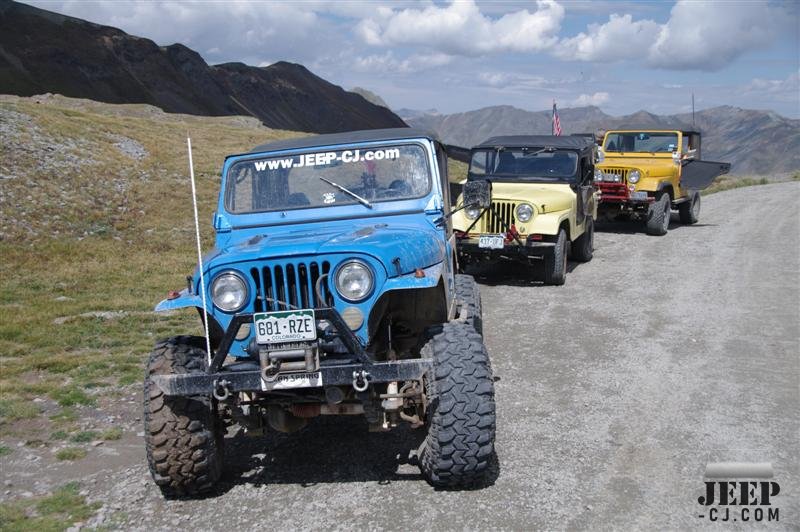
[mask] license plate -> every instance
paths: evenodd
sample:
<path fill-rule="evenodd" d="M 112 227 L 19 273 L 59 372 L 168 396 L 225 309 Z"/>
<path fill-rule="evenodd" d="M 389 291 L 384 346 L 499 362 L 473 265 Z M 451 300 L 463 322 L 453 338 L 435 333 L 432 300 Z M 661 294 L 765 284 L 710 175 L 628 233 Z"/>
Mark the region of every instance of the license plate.
<path fill-rule="evenodd" d="M 646 191 L 638 191 L 636 192 L 632 192 L 631 194 L 631 198 L 632 200 L 645 201 L 649 198 Z"/>
<path fill-rule="evenodd" d="M 501 249 L 504 247 L 505 235 L 499 234 L 491 234 L 489 235 L 481 235 L 479 238 L 479 242 L 478 244 L 479 248 L 494 249 Z"/>
<path fill-rule="evenodd" d="M 273 380 L 266 380 L 262 378 L 262 390 L 266 391 L 273 390 L 294 389 L 298 388 L 321 387 L 323 383 L 320 370 L 315 372 L 306 372 L 282 374 L 277 375 Z"/>
<path fill-rule="evenodd" d="M 314 310 L 297 310 L 260 313 L 254 315 L 254 324 L 256 332 L 256 340 L 258 344 L 270 344 L 316 340 L 317 334 Z"/>

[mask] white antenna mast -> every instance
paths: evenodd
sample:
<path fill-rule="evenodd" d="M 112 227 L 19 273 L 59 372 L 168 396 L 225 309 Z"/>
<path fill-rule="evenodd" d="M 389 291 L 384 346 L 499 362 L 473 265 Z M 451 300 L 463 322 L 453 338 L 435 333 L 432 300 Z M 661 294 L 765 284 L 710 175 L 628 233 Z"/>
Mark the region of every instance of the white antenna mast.
<path fill-rule="evenodd" d="M 197 249 L 199 270 L 200 274 L 200 285 L 204 317 L 204 327 L 208 361 L 211 365 L 212 355 L 210 343 L 208 314 L 207 310 L 206 293 L 204 278 L 204 270 L 203 266 L 197 202 L 195 179 L 193 167 L 192 150 L 190 137 L 187 136 L 187 143 L 191 186 L 194 215 Z"/>

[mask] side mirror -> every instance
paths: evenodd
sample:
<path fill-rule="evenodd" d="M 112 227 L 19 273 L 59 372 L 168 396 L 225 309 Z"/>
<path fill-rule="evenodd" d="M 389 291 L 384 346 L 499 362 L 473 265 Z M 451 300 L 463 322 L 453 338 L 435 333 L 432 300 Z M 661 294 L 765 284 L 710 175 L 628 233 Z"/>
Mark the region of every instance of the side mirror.
<path fill-rule="evenodd" d="M 600 163 L 604 162 L 605 158 L 605 154 L 602 148 L 598 148 L 597 153 L 597 162 Z"/>
<path fill-rule="evenodd" d="M 472 206 L 482 208 L 487 208 L 491 207 L 492 192 L 491 189 L 491 183 L 486 180 L 477 180 L 464 182 L 463 195 L 463 206 Z"/>

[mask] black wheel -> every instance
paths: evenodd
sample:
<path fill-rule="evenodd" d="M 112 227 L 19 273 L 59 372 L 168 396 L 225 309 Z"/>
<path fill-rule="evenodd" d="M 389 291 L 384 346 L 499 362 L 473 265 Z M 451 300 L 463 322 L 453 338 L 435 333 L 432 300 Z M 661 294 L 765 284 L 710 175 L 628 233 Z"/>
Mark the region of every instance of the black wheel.
<path fill-rule="evenodd" d="M 467 308 L 468 314 L 467 323 L 471 324 L 476 331 L 482 335 L 482 309 L 480 291 L 478 286 L 473 277 L 469 275 L 457 274 L 455 277 L 455 288 L 456 296 L 463 306 Z"/>
<path fill-rule="evenodd" d="M 662 236 L 667 233 L 669 226 L 671 210 L 671 199 L 669 194 L 665 192 L 660 194 L 655 202 L 650 204 L 647 215 L 646 228 L 647 233 L 651 235 Z"/>
<path fill-rule="evenodd" d="M 222 431 L 210 396 L 166 396 L 150 378 L 155 375 L 198 373 L 205 372 L 207 365 L 204 337 L 180 336 L 161 341 L 156 344 L 148 362 L 144 385 L 144 427 L 147 459 L 152 477 L 166 497 L 198 494 L 211 490 L 221 476 L 223 455 L 222 446 Z"/>
<path fill-rule="evenodd" d="M 550 285 L 563 285 L 565 281 L 567 268 L 567 258 L 568 244 L 566 230 L 560 229 L 557 237 L 552 256 L 545 259 L 545 274 L 544 283 Z"/>
<path fill-rule="evenodd" d="M 587 262 L 591 261 L 593 254 L 594 228 L 594 222 L 592 218 L 587 217 L 584 233 L 576 239 L 572 246 L 572 258 L 580 262 Z"/>
<path fill-rule="evenodd" d="M 494 387 L 489 357 L 480 335 L 467 323 L 451 322 L 436 328 L 422 350 L 422 355 L 433 359 L 433 374 L 427 379 L 428 407 L 428 433 L 419 453 L 420 468 L 427 481 L 435 487 L 462 488 L 479 485 L 485 478 L 494 455 L 495 419 Z"/>
<path fill-rule="evenodd" d="M 690 195 L 689 201 L 684 202 L 679 205 L 679 213 L 681 224 L 689 225 L 697 223 L 699 216 L 701 203 L 700 194 L 698 191 L 692 191 Z"/>

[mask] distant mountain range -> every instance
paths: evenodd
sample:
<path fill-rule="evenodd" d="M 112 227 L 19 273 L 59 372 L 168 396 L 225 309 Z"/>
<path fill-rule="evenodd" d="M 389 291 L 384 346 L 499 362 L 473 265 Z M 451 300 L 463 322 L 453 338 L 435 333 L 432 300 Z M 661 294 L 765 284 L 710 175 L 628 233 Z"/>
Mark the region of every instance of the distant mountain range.
<path fill-rule="evenodd" d="M 750 110 L 727 106 L 721 106 L 700 111 L 695 114 L 695 129 L 701 129 L 703 158 L 732 163 L 732 173 L 762 175 L 791 173 L 800 170 L 800 120 L 786 118 L 770 111 Z M 435 131 L 447 144 L 470 147 L 492 136 L 511 134 L 551 134 L 551 110 L 532 112 L 509 106 L 496 106 L 457 114 L 424 114 L 415 116 L 408 110 L 397 111 L 410 125 Z M 668 128 L 681 128 L 692 129 L 692 113 L 661 116 L 642 111 L 630 115 L 618 117 L 608 115 L 596 107 L 559 108 L 559 116 L 564 134 L 594 132 L 599 129 L 627 127 Z"/>
<path fill-rule="evenodd" d="M 47 92 L 111 103 L 145 103 L 157 106 L 168 112 L 215 116 L 228 115 L 251 115 L 273 128 L 320 133 L 388 127 L 401 127 L 406 124 L 386 107 L 371 103 L 359 94 L 347 91 L 315 75 L 301 65 L 283 62 L 260 68 L 238 63 L 208 65 L 198 53 L 180 44 L 160 47 L 150 40 L 126 34 L 121 30 L 54 13 L 8 0 L 0 0 L 0 93 L 28 96 Z"/>

